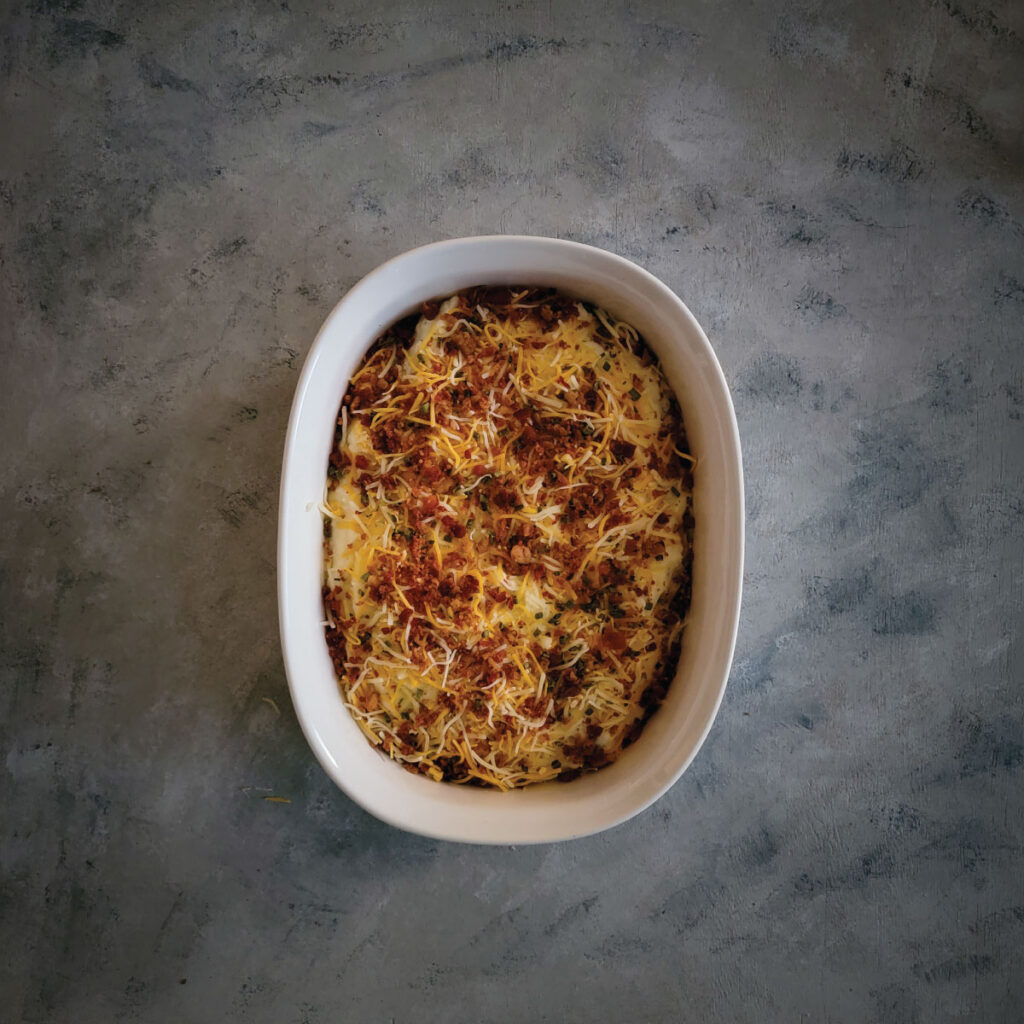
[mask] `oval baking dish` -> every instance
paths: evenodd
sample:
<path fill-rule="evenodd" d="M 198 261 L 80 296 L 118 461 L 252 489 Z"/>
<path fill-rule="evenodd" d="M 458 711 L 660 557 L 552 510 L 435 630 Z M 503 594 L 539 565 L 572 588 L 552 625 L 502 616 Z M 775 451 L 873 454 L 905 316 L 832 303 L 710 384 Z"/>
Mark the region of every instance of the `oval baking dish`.
<path fill-rule="evenodd" d="M 740 445 L 732 403 L 721 368 L 701 327 L 672 291 L 640 267 L 606 251 L 576 243 L 539 237 L 489 236 L 446 241 L 416 249 L 388 261 L 354 286 L 327 318 L 308 355 L 296 391 L 286 439 L 280 502 L 278 556 L 280 626 L 286 671 L 299 722 L 320 763 L 344 792 L 377 818 L 413 832 L 455 841 L 510 844 L 554 841 L 591 834 L 624 821 L 649 805 L 670 787 L 692 761 L 711 726 L 726 686 L 738 622 L 743 564 L 743 489 Z M 426 301 L 476 285 L 528 284 L 550 286 L 597 304 L 634 326 L 656 354 L 682 409 L 691 448 L 698 461 L 693 499 L 695 520 L 692 600 L 679 665 L 666 699 L 637 742 L 609 767 L 567 783 L 545 783 L 506 793 L 438 782 L 409 773 L 370 746 L 343 704 L 324 637 L 322 604 L 323 528 L 319 508 L 340 399 L 364 352 L 386 327 Z"/>

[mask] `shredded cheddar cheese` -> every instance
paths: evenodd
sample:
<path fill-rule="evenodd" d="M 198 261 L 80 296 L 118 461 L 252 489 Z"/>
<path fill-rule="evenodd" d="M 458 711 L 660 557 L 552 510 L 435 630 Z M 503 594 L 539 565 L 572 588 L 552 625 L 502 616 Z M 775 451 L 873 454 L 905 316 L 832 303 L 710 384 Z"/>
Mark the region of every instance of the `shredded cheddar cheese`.
<path fill-rule="evenodd" d="M 326 637 L 346 706 L 372 744 L 405 767 L 434 779 L 508 789 L 553 779 L 568 780 L 609 763 L 633 741 L 663 698 L 677 659 L 689 600 L 693 526 L 691 499 L 693 465 L 676 400 L 656 360 L 634 328 L 585 303 L 545 289 L 478 289 L 425 305 L 421 315 L 399 322 L 377 340 L 350 381 L 339 415 L 324 499 Z"/>

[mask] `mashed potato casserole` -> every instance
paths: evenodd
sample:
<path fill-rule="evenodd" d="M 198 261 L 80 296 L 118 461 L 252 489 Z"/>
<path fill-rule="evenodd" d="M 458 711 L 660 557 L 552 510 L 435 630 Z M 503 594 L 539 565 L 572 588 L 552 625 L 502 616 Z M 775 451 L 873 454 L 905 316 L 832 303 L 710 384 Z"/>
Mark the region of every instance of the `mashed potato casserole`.
<path fill-rule="evenodd" d="M 679 407 L 654 356 L 634 329 L 592 306 L 550 290 L 524 288 L 473 289 L 423 307 L 421 313 L 397 323 L 376 341 L 354 374 L 340 411 L 324 500 L 326 637 L 346 705 L 370 741 L 402 765 L 437 780 L 513 788 L 602 768 L 632 742 L 661 701 L 675 670 L 690 595 L 692 466 Z"/>

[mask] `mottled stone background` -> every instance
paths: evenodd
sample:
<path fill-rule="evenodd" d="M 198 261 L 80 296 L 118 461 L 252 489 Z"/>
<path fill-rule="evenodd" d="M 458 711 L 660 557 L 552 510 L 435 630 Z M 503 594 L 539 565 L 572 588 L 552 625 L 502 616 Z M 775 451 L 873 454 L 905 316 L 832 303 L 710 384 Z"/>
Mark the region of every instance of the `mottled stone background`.
<path fill-rule="evenodd" d="M 1024 1015 L 1024 713 L 1021 632 L 1024 531 L 1024 4 L 970 0 L 929 2 L 629 3 L 284 2 L 17 1 L 0 5 L 0 336 L 3 388 L 0 744 L 0 1019 L 6 1022 L 669 1021 L 1016 1021 Z M 674 287 L 708 329 L 733 388 L 746 451 L 749 562 L 737 660 L 719 720 L 693 768 L 656 807 L 603 837 L 520 850 L 461 847 L 408 836 L 370 819 L 331 786 L 301 737 L 287 694 L 276 632 L 275 500 L 286 417 L 302 359 L 324 315 L 355 281 L 385 258 L 431 239 L 486 232 L 542 233 L 591 242 L 635 259 Z"/>

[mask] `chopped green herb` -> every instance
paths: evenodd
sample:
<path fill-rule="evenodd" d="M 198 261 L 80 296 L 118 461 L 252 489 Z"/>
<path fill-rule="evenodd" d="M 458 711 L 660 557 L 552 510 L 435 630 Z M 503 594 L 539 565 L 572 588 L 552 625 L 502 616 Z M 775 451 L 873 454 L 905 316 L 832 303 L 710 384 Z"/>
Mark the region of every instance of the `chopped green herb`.
<path fill-rule="evenodd" d="M 639 400 L 641 396 L 639 392 L 635 388 L 631 388 L 629 392 L 629 396 L 631 400 L 635 402 Z"/>

